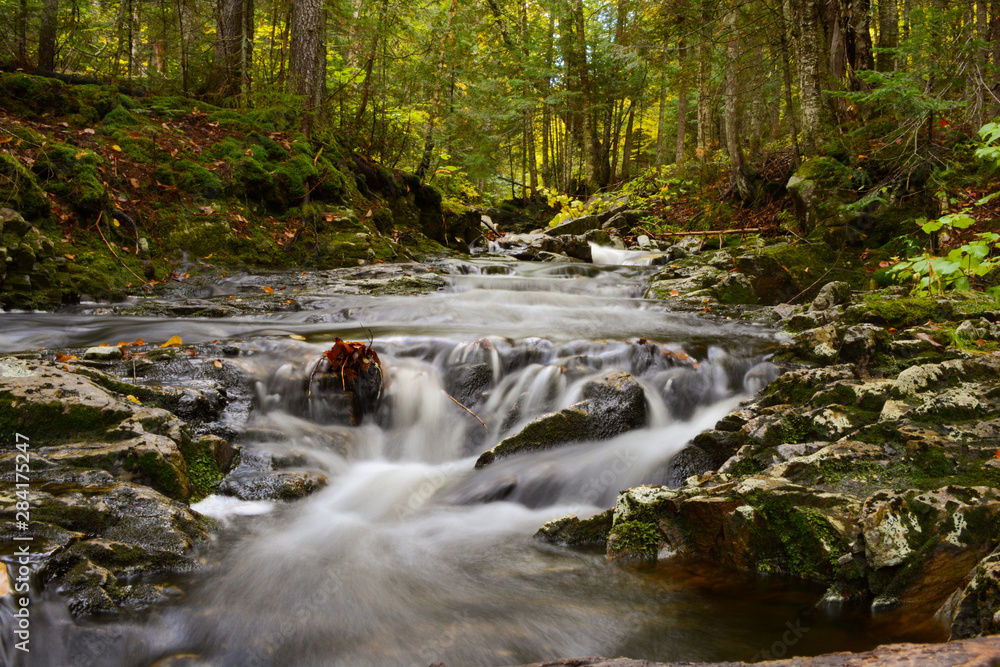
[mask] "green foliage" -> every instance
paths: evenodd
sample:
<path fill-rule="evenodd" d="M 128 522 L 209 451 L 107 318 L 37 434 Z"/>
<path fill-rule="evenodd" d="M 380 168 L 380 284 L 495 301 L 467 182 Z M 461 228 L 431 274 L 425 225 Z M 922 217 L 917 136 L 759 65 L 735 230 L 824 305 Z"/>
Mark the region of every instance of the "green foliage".
<path fill-rule="evenodd" d="M 990 256 L 1000 240 L 1000 235 L 992 232 L 976 233 L 974 239 L 950 251 L 944 256 L 933 256 L 925 252 L 922 256 L 906 260 L 890 268 L 888 273 L 901 282 L 915 282 L 914 293 L 918 295 L 940 294 L 949 289 L 971 290 L 970 278 L 986 276 L 1000 264 L 1000 259 Z M 925 234 L 932 234 L 943 230 L 955 230 L 968 228 L 974 224 L 974 218 L 964 213 L 946 215 L 930 222 L 920 218 L 917 223 Z"/>
<path fill-rule="evenodd" d="M 992 122 L 985 125 L 979 130 L 978 134 L 984 145 L 975 151 L 975 157 L 996 166 L 1000 166 L 1000 123 L 996 122 Z M 994 193 L 989 199 L 985 199 L 978 203 L 982 204 L 997 196 L 998 193 Z"/>

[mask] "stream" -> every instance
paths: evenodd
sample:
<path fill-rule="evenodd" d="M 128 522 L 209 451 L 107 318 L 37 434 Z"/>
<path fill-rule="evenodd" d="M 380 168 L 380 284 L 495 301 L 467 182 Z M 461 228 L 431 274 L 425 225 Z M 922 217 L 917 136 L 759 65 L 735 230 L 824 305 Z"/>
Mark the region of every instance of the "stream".
<path fill-rule="evenodd" d="M 176 575 L 178 600 L 133 617 L 74 621 L 52 591 L 38 605 L 31 665 L 149 665 L 175 655 L 169 665 L 487 665 L 509 665 L 583 655 L 694 661 L 748 660 L 871 648 L 887 641 L 941 639 L 909 625 L 904 611 L 873 617 L 867 608 L 817 608 L 823 589 L 801 581 L 751 576 L 700 563 L 608 564 L 602 550 L 561 548 L 532 537 L 542 524 L 571 513 L 583 518 L 611 508 L 620 490 L 645 483 L 665 483 L 672 455 L 774 376 L 767 360 L 777 334 L 765 326 L 671 311 L 668 303 L 641 298 L 654 268 L 639 266 L 522 263 L 495 259 L 437 262 L 444 287 L 428 294 L 371 296 L 347 293 L 333 276 L 225 276 L 195 296 L 203 302 L 225 304 L 286 280 L 299 309 L 220 318 L 124 316 L 92 303 L 56 313 L 4 313 L 0 351 L 81 347 L 140 338 L 153 343 L 180 334 L 186 345 L 233 342 L 258 382 L 249 422 L 228 424 L 249 451 L 266 451 L 327 475 L 328 486 L 300 501 L 285 503 L 212 496 L 193 506 L 223 525 L 197 571 Z M 505 458 L 475 471 L 477 456 L 536 415 L 577 402 L 582 384 L 611 369 L 629 371 L 646 389 L 648 426 L 610 440 L 575 444 Z M 336 338 L 373 343 L 388 377 L 383 413 L 355 428 L 336 424 L 302 392 L 302 373 Z M 448 398 L 457 374 L 479 367 L 490 370 L 494 383 L 467 406 L 488 428 Z M 170 382 L 195 387 L 180 364 Z"/>

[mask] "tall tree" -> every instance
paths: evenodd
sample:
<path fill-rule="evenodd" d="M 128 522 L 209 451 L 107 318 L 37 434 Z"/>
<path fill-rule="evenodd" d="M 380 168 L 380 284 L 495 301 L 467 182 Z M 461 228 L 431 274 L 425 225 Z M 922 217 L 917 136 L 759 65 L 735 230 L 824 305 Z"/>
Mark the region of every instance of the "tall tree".
<path fill-rule="evenodd" d="M 227 97 L 237 97 L 250 94 L 254 32 L 253 0 L 218 0 L 217 13 L 217 39 L 216 50 L 221 63 L 220 73 L 223 78 L 220 92 Z"/>
<path fill-rule="evenodd" d="M 293 0 L 290 26 L 291 40 L 289 56 L 288 84 L 290 92 L 300 95 L 304 98 L 308 111 L 304 116 L 304 132 L 309 135 L 315 120 L 321 115 L 326 70 L 325 47 L 326 30 L 322 0 Z"/>
<path fill-rule="evenodd" d="M 754 194 L 740 138 L 740 105 L 741 93 L 739 64 L 740 60 L 739 7 L 734 5 L 728 9 L 724 21 L 727 37 L 725 80 L 724 118 L 726 150 L 729 158 L 731 180 L 742 201 L 749 201 Z"/>
<path fill-rule="evenodd" d="M 39 31 L 38 60 L 38 67 L 43 70 L 55 70 L 55 59 L 58 13 L 59 5 L 58 0 L 44 0 Z"/>
<path fill-rule="evenodd" d="M 896 49 L 899 45 L 899 17 L 897 0 L 878 0 L 878 37 L 877 70 L 883 72 L 889 72 L 896 69 L 896 59 L 894 54 L 884 50 L 887 49 Z"/>

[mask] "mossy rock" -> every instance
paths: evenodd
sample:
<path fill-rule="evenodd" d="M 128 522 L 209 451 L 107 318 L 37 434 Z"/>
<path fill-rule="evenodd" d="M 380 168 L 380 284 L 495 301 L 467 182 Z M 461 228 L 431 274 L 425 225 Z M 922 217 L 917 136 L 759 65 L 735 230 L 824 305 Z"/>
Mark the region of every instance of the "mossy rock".
<path fill-rule="evenodd" d="M 102 126 L 108 129 L 123 128 L 136 128 L 144 123 L 139 117 L 132 113 L 123 106 L 119 104 L 106 114 L 102 120 Z"/>
<path fill-rule="evenodd" d="M 640 521 L 626 521 L 613 525 L 607 539 L 607 554 L 610 559 L 620 560 L 655 561 L 659 550 L 659 533 L 656 527 L 652 524 Z"/>
<path fill-rule="evenodd" d="M 99 176 L 99 169 L 105 160 L 91 150 L 82 150 L 61 142 L 54 142 L 39 154 L 33 167 L 37 174 L 48 181 L 48 189 L 54 194 L 64 200 L 85 218 L 93 218 L 103 209 L 106 196 L 105 188 Z"/>
<path fill-rule="evenodd" d="M 955 315 L 955 305 L 950 299 L 929 297 L 904 297 L 896 298 L 871 293 L 860 303 L 847 308 L 844 319 L 850 324 L 869 323 L 900 328 L 915 326 L 928 322 L 943 322 L 953 319 Z"/>
<path fill-rule="evenodd" d="M 48 216 L 50 211 L 49 202 L 44 192 L 39 185 L 33 173 L 15 157 L 6 153 L 0 153 L 0 206 L 12 208 L 29 220 Z"/>
<path fill-rule="evenodd" d="M 7 109 L 30 117 L 53 114 L 66 108 L 68 103 L 67 88 L 61 81 L 45 77 L 18 73 L 0 73 L 0 98 L 4 99 L 4 104 Z"/>
<path fill-rule="evenodd" d="M 173 173 L 173 182 L 180 189 L 199 198 L 207 200 L 214 200 L 222 197 L 224 190 L 223 182 L 218 176 L 192 160 L 185 159 L 170 165 Z"/>

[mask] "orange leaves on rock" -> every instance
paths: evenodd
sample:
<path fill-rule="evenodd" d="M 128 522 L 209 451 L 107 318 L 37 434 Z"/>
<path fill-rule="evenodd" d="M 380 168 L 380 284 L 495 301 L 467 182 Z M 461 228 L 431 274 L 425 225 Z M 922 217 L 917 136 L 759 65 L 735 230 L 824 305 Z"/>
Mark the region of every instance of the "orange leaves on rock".
<path fill-rule="evenodd" d="M 183 340 L 178 336 L 173 336 L 163 344 L 158 347 L 165 348 L 177 346 L 181 346 L 183 344 Z"/>
<path fill-rule="evenodd" d="M 56 357 L 56 361 L 62 363 L 78 360 L 78 357 L 71 355 L 66 355 L 61 353 L 57 353 Z"/>
<path fill-rule="evenodd" d="M 670 296 L 674 297 L 679 296 L 679 292 L 676 290 L 671 289 L 669 292 L 668 292 Z"/>
<path fill-rule="evenodd" d="M 363 343 L 357 342 L 346 342 L 338 337 L 332 347 L 323 353 L 332 368 L 340 375 L 342 389 L 347 390 L 347 385 L 354 383 L 358 376 L 367 371 L 373 366 L 381 366 L 377 353 L 371 348 Z"/>
<path fill-rule="evenodd" d="M 265 286 L 262 288 L 265 293 L 269 294 L 273 294 L 275 290 L 269 286 Z"/>

